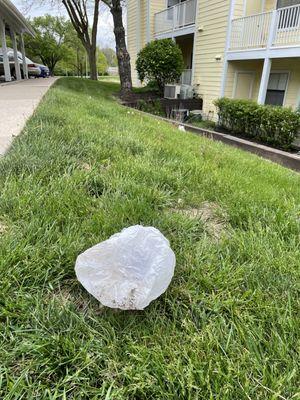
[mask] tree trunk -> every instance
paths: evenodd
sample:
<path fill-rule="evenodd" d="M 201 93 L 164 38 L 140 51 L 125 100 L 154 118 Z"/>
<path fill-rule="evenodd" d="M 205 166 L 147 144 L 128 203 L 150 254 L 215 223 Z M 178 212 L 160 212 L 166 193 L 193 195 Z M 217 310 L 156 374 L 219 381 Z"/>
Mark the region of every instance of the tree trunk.
<path fill-rule="evenodd" d="M 91 45 L 89 54 L 90 70 L 90 78 L 93 80 L 98 80 L 97 65 L 96 53 L 97 49 L 97 33 L 99 14 L 99 6 L 100 0 L 95 0 L 94 7 L 94 15 L 92 28 L 91 39 Z"/>
<path fill-rule="evenodd" d="M 90 70 L 90 79 L 93 80 L 98 80 L 97 72 L 96 53 L 96 48 L 97 47 L 91 46 L 88 51 L 89 64 Z"/>
<path fill-rule="evenodd" d="M 130 58 L 129 54 L 127 50 L 125 38 L 125 30 L 123 24 L 122 13 L 122 9 L 120 0 L 112 0 L 111 6 L 110 10 L 112 14 L 114 23 L 114 32 L 116 43 L 116 53 L 118 61 L 119 72 L 121 85 L 121 95 L 123 96 L 132 91 L 132 84 L 131 71 Z"/>

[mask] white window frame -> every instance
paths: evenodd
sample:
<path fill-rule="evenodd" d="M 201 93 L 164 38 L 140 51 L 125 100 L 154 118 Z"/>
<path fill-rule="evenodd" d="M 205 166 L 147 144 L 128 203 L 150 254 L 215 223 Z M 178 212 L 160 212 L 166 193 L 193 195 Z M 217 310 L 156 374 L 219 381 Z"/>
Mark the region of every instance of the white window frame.
<path fill-rule="evenodd" d="M 279 27 L 280 21 L 280 19 L 278 19 L 277 26 L 277 31 L 282 32 L 287 32 L 295 30 L 299 29 L 297 25 L 293 26 Z M 278 4 L 279 0 L 277 0 L 276 3 L 276 9 L 277 11 L 283 9 L 287 7 L 284 7 L 278 8 Z M 300 13 L 298 16 L 298 26 L 300 23 Z M 289 7 L 295 7 L 293 6 L 286 6 Z M 299 0 L 299 4 L 300 6 L 300 2 Z"/>
<path fill-rule="evenodd" d="M 271 70 L 270 73 L 269 78 L 270 80 L 270 75 L 275 73 L 278 74 L 286 74 L 288 75 L 287 80 L 284 96 L 283 101 L 282 107 L 284 107 L 286 102 L 286 98 L 289 86 L 290 78 L 290 74 L 292 73 L 288 70 Z M 268 83 L 269 85 L 269 80 Z M 268 87 L 267 90 L 268 92 Z"/>
<path fill-rule="evenodd" d="M 276 10 L 280 9 L 282 8 L 278 8 L 278 2 L 281 0 L 276 0 Z M 289 7 L 291 6 L 287 6 L 285 7 Z M 300 1 L 299 4 L 300 6 Z M 284 6 L 283 8 L 285 8 Z"/>
<path fill-rule="evenodd" d="M 236 94 L 238 81 L 238 75 L 241 74 L 248 74 L 252 75 L 252 81 L 250 86 L 248 99 L 252 99 L 253 94 L 253 90 L 255 79 L 255 71 L 247 70 L 237 70 L 239 71 L 235 71 L 234 79 L 234 83 L 232 93 L 232 98 L 234 99 L 236 98 Z"/>

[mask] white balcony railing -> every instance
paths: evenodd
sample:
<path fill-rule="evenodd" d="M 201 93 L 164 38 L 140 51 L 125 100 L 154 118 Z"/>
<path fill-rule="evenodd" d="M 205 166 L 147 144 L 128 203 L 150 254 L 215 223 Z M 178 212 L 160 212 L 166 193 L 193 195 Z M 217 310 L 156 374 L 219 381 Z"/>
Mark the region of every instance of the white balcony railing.
<path fill-rule="evenodd" d="M 192 81 L 192 69 L 186 69 L 182 72 L 180 80 L 180 84 L 191 85 Z"/>
<path fill-rule="evenodd" d="M 186 27 L 195 24 L 196 12 L 196 0 L 188 0 L 169 8 L 155 14 L 155 34 L 159 34 L 164 33 Z"/>
<path fill-rule="evenodd" d="M 300 5 L 278 9 L 273 11 L 232 20 L 232 24 L 230 46 L 229 50 L 240 50 L 273 47 L 277 47 L 295 45 L 300 45 Z"/>

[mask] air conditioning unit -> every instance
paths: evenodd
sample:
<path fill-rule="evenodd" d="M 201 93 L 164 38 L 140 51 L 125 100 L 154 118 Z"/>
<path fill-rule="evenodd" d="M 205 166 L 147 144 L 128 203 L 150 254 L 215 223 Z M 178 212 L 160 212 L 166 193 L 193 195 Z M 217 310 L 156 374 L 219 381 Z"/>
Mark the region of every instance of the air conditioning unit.
<path fill-rule="evenodd" d="M 192 86 L 188 85 L 181 85 L 180 94 L 180 98 L 183 99 L 192 99 L 194 96 L 194 91 Z"/>
<path fill-rule="evenodd" d="M 164 92 L 164 98 L 172 99 L 176 99 L 180 97 L 180 91 L 181 85 L 174 84 L 172 85 L 168 84 L 170 85 L 165 85 Z"/>

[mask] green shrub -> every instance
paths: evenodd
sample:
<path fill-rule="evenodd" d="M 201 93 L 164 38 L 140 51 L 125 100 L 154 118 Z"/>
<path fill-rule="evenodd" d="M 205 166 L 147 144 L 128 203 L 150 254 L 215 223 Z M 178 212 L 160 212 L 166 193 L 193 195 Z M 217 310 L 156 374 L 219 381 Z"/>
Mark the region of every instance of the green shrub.
<path fill-rule="evenodd" d="M 156 81 L 155 80 L 151 80 L 149 81 L 148 82 L 146 87 L 149 91 L 158 92 L 159 92 L 159 88 Z"/>
<path fill-rule="evenodd" d="M 147 101 L 140 99 L 142 100 L 138 100 L 137 105 L 137 109 L 146 112 L 156 115 L 161 116 L 165 116 L 163 109 L 159 100 L 159 99 L 148 101 Z"/>
<path fill-rule="evenodd" d="M 267 105 L 260 105 L 253 101 L 249 100 L 241 100 L 224 98 L 220 98 L 214 103 L 218 109 L 219 120 L 217 125 L 231 131 L 231 133 L 239 135 L 245 135 L 267 144 L 285 149 L 290 148 L 292 143 L 296 137 L 300 128 L 300 114 L 294 111 L 290 108 L 278 107 Z"/>
<path fill-rule="evenodd" d="M 173 83 L 179 80 L 179 79 L 184 67 L 184 63 L 181 50 L 177 44 L 170 39 L 163 39 L 159 40 L 156 40 L 149 43 L 138 53 L 136 64 L 136 68 L 140 81 L 155 81 L 161 93 L 163 93 L 164 85 L 168 83 Z"/>

